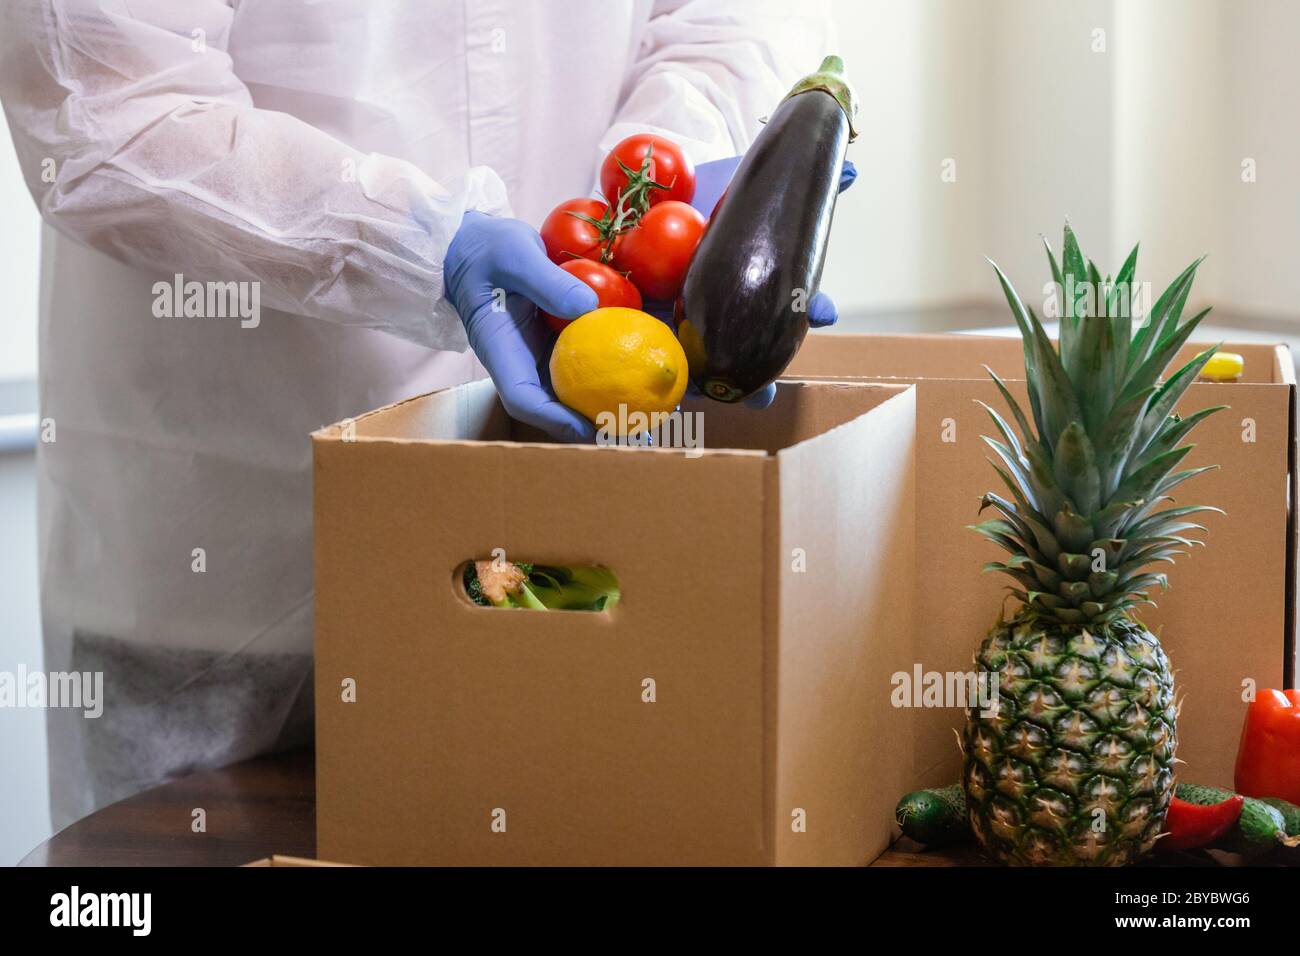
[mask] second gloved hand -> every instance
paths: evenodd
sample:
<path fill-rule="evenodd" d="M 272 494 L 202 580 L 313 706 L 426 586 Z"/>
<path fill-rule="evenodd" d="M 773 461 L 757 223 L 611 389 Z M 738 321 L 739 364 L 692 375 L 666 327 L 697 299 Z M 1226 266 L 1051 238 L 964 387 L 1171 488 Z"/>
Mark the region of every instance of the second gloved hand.
<path fill-rule="evenodd" d="M 446 295 L 464 322 L 469 344 L 491 377 L 510 416 L 542 430 L 557 440 L 574 442 L 593 439 L 595 427 L 582 416 L 560 403 L 550 391 L 546 368 L 553 334 L 538 313 L 538 308 L 562 318 L 572 318 L 597 308 L 596 291 L 550 262 L 539 234 L 522 221 L 467 212 L 449 247 L 444 264 Z"/>

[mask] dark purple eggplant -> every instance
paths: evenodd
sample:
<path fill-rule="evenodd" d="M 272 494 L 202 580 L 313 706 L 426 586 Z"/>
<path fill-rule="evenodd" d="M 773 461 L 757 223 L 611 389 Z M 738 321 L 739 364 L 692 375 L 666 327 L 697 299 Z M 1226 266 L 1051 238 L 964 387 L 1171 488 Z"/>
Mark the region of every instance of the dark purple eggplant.
<path fill-rule="evenodd" d="M 802 79 L 778 106 L 744 156 L 713 214 L 688 270 L 674 313 L 679 337 L 688 358 L 691 381 L 706 395 L 723 402 L 741 401 L 777 378 L 791 362 L 808 330 L 807 305 L 819 286 L 847 144 L 853 139 L 856 102 L 839 57 L 827 57 L 818 72 Z"/>

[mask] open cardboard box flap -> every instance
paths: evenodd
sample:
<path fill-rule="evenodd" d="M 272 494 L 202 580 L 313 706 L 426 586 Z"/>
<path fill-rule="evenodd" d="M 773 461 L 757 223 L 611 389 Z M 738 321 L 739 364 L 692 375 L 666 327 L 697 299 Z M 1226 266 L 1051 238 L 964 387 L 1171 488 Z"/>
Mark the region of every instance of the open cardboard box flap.
<path fill-rule="evenodd" d="M 683 413 L 700 413 L 704 424 L 702 454 L 715 455 L 749 451 L 772 454 L 818 436 L 852 420 L 896 394 L 898 387 L 857 381 L 837 383 L 840 387 L 810 389 L 806 383 L 783 382 L 771 407 L 759 413 L 742 405 L 724 404 L 689 395 L 682 404 Z M 485 379 L 403 400 L 319 430 L 313 439 L 352 441 L 379 440 L 436 444 L 463 442 L 478 445 L 489 442 L 545 445 L 547 450 L 601 454 L 609 450 L 589 445 L 557 446 L 538 431 L 507 416 L 490 381 Z M 636 449 L 619 449 L 632 452 L 658 451 L 681 457 L 682 449 Z"/>
<path fill-rule="evenodd" d="M 900 379 L 988 379 L 985 365 L 1004 379 L 1024 379 L 1024 359 L 1021 339 L 1016 336 L 969 334 L 923 334 L 867 335 L 820 332 L 808 336 L 786 375 L 798 378 L 860 378 L 873 381 Z M 1244 364 L 1242 383 L 1295 385 L 1295 366 L 1286 344 L 1237 343 L 1225 342 L 1222 350 L 1243 355 Z M 1215 343 L 1188 343 L 1170 365 L 1175 369 Z"/>
<path fill-rule="evenodd" d="M 337 863 L 314 859 L 297 857 L 277 854 L 269 857 L 258 859 L 242 865 L 244 867 L 277 867 L 300 868 L 329 867 L 348 867 L 352 864 Z"/>

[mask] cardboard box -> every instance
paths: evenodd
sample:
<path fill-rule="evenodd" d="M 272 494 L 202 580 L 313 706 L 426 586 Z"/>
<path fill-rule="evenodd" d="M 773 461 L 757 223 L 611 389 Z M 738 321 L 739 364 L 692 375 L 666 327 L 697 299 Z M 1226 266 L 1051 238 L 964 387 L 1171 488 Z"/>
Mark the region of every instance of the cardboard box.
<path fill-rule="evenodd" d="M 891 836 L 893 803 L 913 774 L 906 714 L 889 706 L 888 674 L 911 666 L 914 390 L 903 385 L 781 383 L 775 405 L 763 413 L 707 402 L 686 408 L 704 415 L 705 452 L 537 444 L 503 413 L 490 383 L 479 382 L 400 403 L 314 434 L 316 601 L 317 819 L 319 855 L 364 864 L 864 864 L 884 849 Z M 466 560 L 488 558 L 497 547 L 513 560 L 609 566 L 619 577 L 623 600 L 608 613 L 478 608 L 464 596 L 459 572 Z"/>
<path fill-rule="evenodd" d="M 1230 787 L 1243 712 L 1243 681 L 1260 687 L 1293 686 L 1295 655 L 1296 452 L 1296 389 L 1294 367 L 1287 347 L 1229 343 L 1224 347 L 1245 357 L 1245 374 L 1241 383 L 1194 383 L 1182 401 L 1179 412 L 1227 403 L 1232 409 L 1209 417 L 1190 437 L 1197 446 L 1185 461 L 1186 467 L 1215 463 L 1221 467 L 1181 486 L 1179 502 L 1215 504 L 1228 514 L 1197 516 L 1209 529 L 1206 544 L 1167 568 L 1170 591 L 1151 595 L 1160 607 L 1142 609 L 1141 618 L 1158 633 L 1171 659 L 1182 704 L 1178 727 L 1181 778 Z M 1002 554 L 965 527 L 976 522 L 979 497 L 1000 487 L 980 435 L 991 434 L 992 425 L 976 398 L 1006 413 L 984 364 L 1013 384 L 1012 391 L 1026 408 L 1021 340 L 973 335 L 866 335 L 810 334 L 787 374 L 810 379 L 908 382 L 917 385 L 917 653 L 924 670 L 949 671 L 970 668 L 971 655 L 1003 605 L 1005 576 L 979 573 L 984 563 Z M 959 710 L 915 710 L 915 787 L 947 784 L 959 778 L 960 760 L 951 730 L 965 720 Z M 1206 346 L 1186 348 L 1182 362 Z"/>

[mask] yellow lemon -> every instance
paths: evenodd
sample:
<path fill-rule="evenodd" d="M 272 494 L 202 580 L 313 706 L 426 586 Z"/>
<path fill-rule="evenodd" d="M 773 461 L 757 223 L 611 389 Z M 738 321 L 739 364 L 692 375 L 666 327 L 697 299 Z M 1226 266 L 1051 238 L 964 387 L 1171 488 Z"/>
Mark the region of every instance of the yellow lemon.
<path fill-rule="evenodd" d="M 585 314 L 568 324 L 558 337 L 549 362 L 552 384 L 558 399 L 596 424 L 621 434 L 635 434 L 654 424 L 657 414 L 672 411 L 680 401 L 688 384 L 688 368 L 685 354 L 669 326 L 643 311 L 609 306 Z"/>

